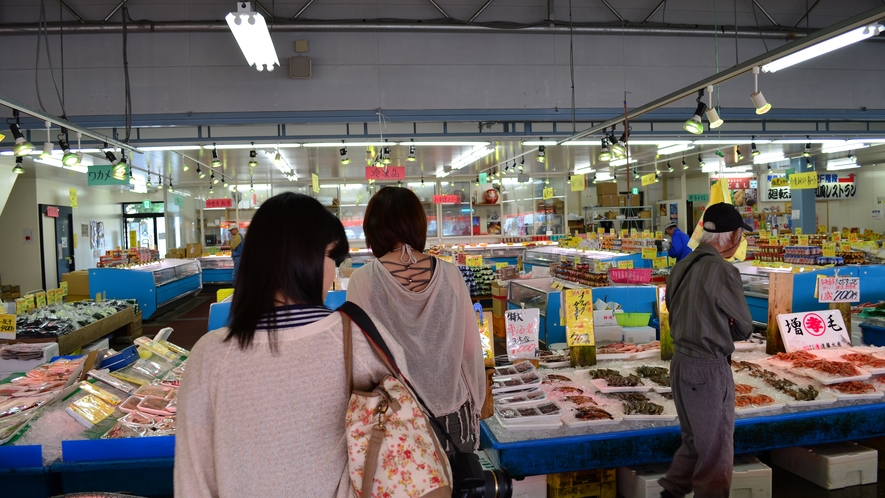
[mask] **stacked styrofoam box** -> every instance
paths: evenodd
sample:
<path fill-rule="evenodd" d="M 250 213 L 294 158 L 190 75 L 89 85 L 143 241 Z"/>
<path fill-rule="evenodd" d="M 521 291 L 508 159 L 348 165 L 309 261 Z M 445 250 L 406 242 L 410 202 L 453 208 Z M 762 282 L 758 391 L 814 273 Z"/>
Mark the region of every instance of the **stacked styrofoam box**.
<path fill-rule="evenodd" d="M 645 344 L 654 341 L 656 336 L 655 329 L 649 326 L 640 326 L 638 327 L 623 327 L 624 342 L 638 344 Z"/>
<path fill-rule="evenodd" d="M 49 362 L 52 357 L 59 355 L 59 348 L 57 342 L 46 342 L 44 347 L 42 357 L 34 360 L 16 360 L 10 359 L 8 360 L 0 359 L 0 379 L 3 379 L 14 373 L 25 372 L 29 371 L 42 364 Z"/>
<path fill-rule="evenodd" d="M 538 475 L 536 476 L 528 476 L 521 480 L 513 479 L 512 484 L 512 498 L 547 498 L 547 475 Z M 476 451 L 478 455 L 484 471 L 490 471 L 496 469 L 495 465 L 491 463 L 484 451 Z"/>
<path fill-rule="evenodd" d="M 734 457 L 734 463 L 730 496 L 734 498 L 772 498 L 771 469 L 751 455 L 740 455 Z M 666 475 L 669 465 L 661 464 L 648 464 L 639 466 L 621 467 L 617 468 L 618 494 L 626 498 L 658 498 L 663 489 L 656 481 Z M 692 497 L 694 493 L 689 493 L 686 497 Z"/>
<path fill-rule="evenodd" d="M 109 344 L 110 334 L 98 340 L 88 344 L 84 345 L 81 349 L 80 354 L 86 354 L 92 351 L 96 350 L 109 349 Z"/>
<path fill-rule="evenodd" d="M 820 486 L 829 490 L 877 482 L 877 472 L 878 458 L 877 451 L 852 442 L 846 442 L 771 450 L 772 463 Z"/>

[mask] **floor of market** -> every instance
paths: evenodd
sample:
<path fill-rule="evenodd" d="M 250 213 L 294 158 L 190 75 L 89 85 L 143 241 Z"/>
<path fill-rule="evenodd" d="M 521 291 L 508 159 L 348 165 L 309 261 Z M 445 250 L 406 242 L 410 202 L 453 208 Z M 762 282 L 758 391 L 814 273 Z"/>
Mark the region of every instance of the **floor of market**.
<path fill-rule="evenodd" d="M 216 292 L 221 287 L 207 286 L 199 294 L 187 299 L 175 307 L 144 323 L 143 327 L 145 336 L 152 336 L 162 328 L 171 327 L 174 331 L 168 340 L 190 350 L 201 336 L 207 332 L 210 305 L 216 301 Z M 761 460 L 772 468 L 772 497 L 832 498 L 862 498 L 885 497 L 885 437 L 865 443 L 880 449 L 878 466 L 880 478 L 877 484 L 872 484 L 828 491 L 804 479 L 776 466 L 772 466 L 767 454 L 758 455 Z"/>

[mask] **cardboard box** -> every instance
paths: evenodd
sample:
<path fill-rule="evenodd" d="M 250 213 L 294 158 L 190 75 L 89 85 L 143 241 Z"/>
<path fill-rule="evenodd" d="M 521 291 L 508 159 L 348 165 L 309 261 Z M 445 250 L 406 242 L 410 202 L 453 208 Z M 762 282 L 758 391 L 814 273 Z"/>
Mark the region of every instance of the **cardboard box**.
<path fill-rule="evenodd" d="M 618 213 L 617 211 L 610 211 L 605 213 L 607 219 L 611 219 L 612 220 L 617 219 Z"/>
<path fill-rule="evenodd" d="M 509 285 L 509 281 L 496 281 L 492 281 L 493 316 L 503 317 L 504 313 L 507 308 L 507 301 Z"/>
<path fill-rule="evenodd" d="M 493 336 L 500 338 L 505 338 L 505 320 L 504 316 L 493 316 L 492 320 L 493 324 Z"/>
<path fill-rule="evenodd" d="M 618 199 L 618 206 L 623 207 L 624 207 L 628 206 L 627 201 L 627 196 L 623 194 L 617 195 Z"/>
<path fill-rule="evenodd" d="M 196 258 L 202 255 L 202 244 L 191 243 L 193 244 L 187 244 L 186 252 L 185 257 L 188 258 Z"/>
<path fill-rule="evenodd" d="M 598 326 L 594 323 L 594 334 L 597 344 L 604 343 L 602 344 L 623 341 L 623 328 L 617 325 L 611 326 Z"/>
<path fill-rule="evenodd" d="M 617 493 L 616 469 L 599 469 L 553 474 L 547 475 L 547 498 L 560 498 L 583 497 L 614 498 Z"/>
<path fill-rule="evenodd" d="M 877 482 L 878 452 L 853 442 L 845 442 L 811 446 L 804 446 L 771 450 L 771 463 L 789 471 L 826 489 L 830 490 Z"/>
<path fill-rule="evenodd" d="M 62 274 L 62 281 L 68 283 L 68 295 L 74 295 L 81 296 L 79 295 L 91 296 L 90 292 L 88 271 L 84 270 L 80 270 Z"/>
<path fill-rule="evenodd" d="M 48 362 L 53 357 L 59 355 L 59 351 L 58 344 L 54 342 L 47 342 L 44 347 L 42 357 L 34 360 L 26 360 L 0 359 L 0 379 L 5 378 L 14 373 L 26 372 L 40 365 Z"/>
<path fill-rule="evenodd" d="M 1 286 L 0 287 L 0 293 L 8 293 L 12 292 L 12 286 L 10 285 L 3 285 Z"/>
<path fill-rule="evenodd" d="M 643 210 L 639 212 L 639 218 L 650 219 L 651 217 L 651 211 L 649 210 Z"/>
<path fill-rule="evenodd" d="M 629 194 L 627 195 L 628 199 L 628 206 L 640 206 L 641 204 L 641 200 L 639 195 Z"/>
<path fill-rule="evenodd" d="M 739 455 L 734 457 L 734 465 L 730 496 L 734 498 L 772 498 L 772 470 L 751 455 Z M 662 464 L 650 464 L 641 466 L 621 467 L 617 468 L 617 482 L 618 494 L 626 498 L 658 498 L 663 490 L 657 481 L 666 474 L 669 466 Z M 694 493 L 689 493 L 686 497 L 692 497 Z"/>
<path fill-rule="evenodd" d="M 601 182 L 596 184 L 596 191 L 598 196 L 607 195 L 618 195 L 618 185 L 614 183 L 608 182 Z"/>
<path fill-rule="evenodd" d="M 600 206 L 605 207 L 618 207 L 618 199 L 617 195 L 600 195 L 599 200 Z"/>

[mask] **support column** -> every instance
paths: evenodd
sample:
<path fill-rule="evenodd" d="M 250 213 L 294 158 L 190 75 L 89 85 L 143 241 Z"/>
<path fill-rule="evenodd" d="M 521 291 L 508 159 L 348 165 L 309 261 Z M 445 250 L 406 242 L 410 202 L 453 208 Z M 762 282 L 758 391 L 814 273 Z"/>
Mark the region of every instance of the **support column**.
<path fill-rule="evenodd" d="M 792 226 L 801 228 L 803 234 L 811 234 L 816 233 L 817 228 L 816 223 L 816 189 L 802 189 L 798 190 L 792 189 L 791 194 L 792 208 L 794 212 L 799 210 L 799 219 L 792 219 Z M 797 173 L 810 172 L 816 169 L 807 169 L 805 158 L 795 158 L 791 160 L 791 166 Z"/>

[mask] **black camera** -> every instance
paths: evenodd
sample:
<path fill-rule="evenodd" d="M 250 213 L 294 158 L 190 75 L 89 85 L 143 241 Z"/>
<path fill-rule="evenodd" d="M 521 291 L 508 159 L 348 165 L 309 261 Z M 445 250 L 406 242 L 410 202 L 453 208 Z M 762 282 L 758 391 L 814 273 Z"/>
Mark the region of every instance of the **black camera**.
<path fill-rule="evenodd" d="M 453 476 L 453 498 L 471 498 L 475 497 L 492 498 L 512 498 L 512 479 L 506 471 L 497 469 L 490 471 L 484 471 L 477 454 L 471 453 L 459 453 L 453 455 L 450 460 Z"/>

